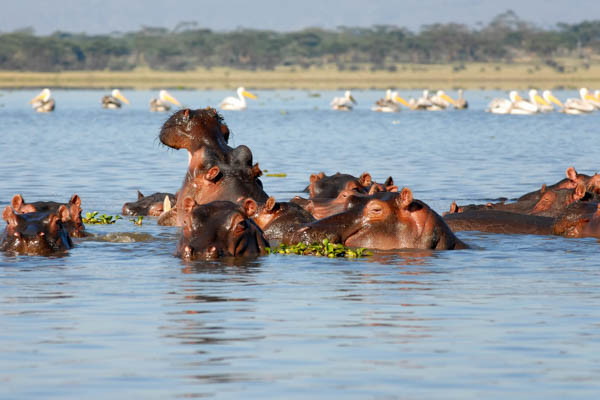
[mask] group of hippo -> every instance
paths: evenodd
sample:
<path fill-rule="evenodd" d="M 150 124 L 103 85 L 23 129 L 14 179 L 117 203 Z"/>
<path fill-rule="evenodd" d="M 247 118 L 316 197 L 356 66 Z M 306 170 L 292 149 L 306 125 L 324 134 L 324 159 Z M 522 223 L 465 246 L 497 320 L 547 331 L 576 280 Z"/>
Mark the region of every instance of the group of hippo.
<path fill-rule="evenodd" d="M 600 237 L 600 213 L 598 203 L 600 195 L 600 175 L 589 176 L 577 173 L 573 167 L 567 169 L 567 178 L 553 185 L 525 195 L 515 201 L 461 206 L 453 205 L 443 218 L 422 201 L 414 199 L 410 188 L 398 189 L 391 177 L 383 183 L 376 183 L 367 172 L 358 177 L 339 173 L 329 176 L 322 173 L 311 175 L 307 188 L 308 198 L 295 197 L 290 202 L 279 202 L 266 194 L 259 178 L 262 173 L 258 164 L 254 164 L 251 150 L 243 145 L 233 148 L 228 145 L 229 129 L 217 111 L 211 108 L 197 110 L 185 109 L 175 112 L 162 126 L 159 139 L 165 146 L 189 151 L 189 164 L 182 185 L 177 194 L 161 193 L 145 196 L 138 192 L 138 201 L 123 204 L 122 215 L 143 215 L 158 216 L 158 224 L 178 226 L 182 229 L 175 253 L 185 260 L 261 255 L 265 253 L 269 243 L 295 244 L 301 242 L 308 244 L 328 240 L 345 246 L 384 250 L 411 248 L 439 250 L 463 249 L 469 247 L 454 235 L 454 231 L 469 230 L 502 233 L 552 234 L 570 237 Z M 46 201 L 28 203 L 19 195 L 15 195 L 10 205 L 4 209 L 3 218 L 7 223 L 0 246 L 0 250 L 37 255 L 49 255 L 68 250 L 72 245 L 71 237 L 85 237 L 85 229 L 81 217 L 81 199 L 76 194 L 66 203 Z"/>

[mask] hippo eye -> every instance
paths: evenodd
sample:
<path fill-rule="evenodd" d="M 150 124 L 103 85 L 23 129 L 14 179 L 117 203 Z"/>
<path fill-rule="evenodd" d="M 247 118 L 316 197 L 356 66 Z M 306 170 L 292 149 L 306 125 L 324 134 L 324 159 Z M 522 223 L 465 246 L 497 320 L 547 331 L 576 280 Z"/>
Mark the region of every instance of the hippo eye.
<path fill-rule="evenodd" d="M 237 224 L 236 225 L 234 229 L 234 232 L 238 234 L 243 233 L 247 228 L 247 224 L 246 220 L 242 220 Z"/>

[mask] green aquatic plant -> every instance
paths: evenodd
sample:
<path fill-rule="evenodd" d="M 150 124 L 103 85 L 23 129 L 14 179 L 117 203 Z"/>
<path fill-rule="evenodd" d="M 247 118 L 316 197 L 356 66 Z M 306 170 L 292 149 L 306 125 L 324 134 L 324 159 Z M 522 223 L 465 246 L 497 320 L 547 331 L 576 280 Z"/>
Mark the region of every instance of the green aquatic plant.
<path fill-rule="evenodd" d="M 266 248 L 268 254 L 288 254 L 305 255 L 324 256 L 330 258 L 344 257 L 353 258 L 368 256 L 372 256 L 371 252 L 364 248 L 351 248 L 347 247 L 342 244 L 337 244 L 331 243 L 328 239 L 324 239 L 321 243 L 315 243 L 308 245 L 303 243 L 299 243 L 295 245 L 287 245 L 281 244 L 277 247 L 273 248 Z"/>
<path fill-rule="evenodd" d="M 133 218 L 129 220 L 134 223 L 136 225 L 141 226 L 143 222 L 143 216 L 138 216 L 137 218 Z"/>
<path fill-rule="evenodd" d="M 287 177 L 287 174 L 285 173 L 268 173 L 264 176 L 269 177 L 277 177 L 282 178 Z"/>
<path fill-rule="evenodd" d="M 82 218 L 83 223 L 88 224 L 113 224 L 120 219 L 122 219 L 122 217 L 118 215 L 113 216 L 102 214 L 98 216 L 98 211 L 91 212 L 86 212 L 85 218 Z"/>

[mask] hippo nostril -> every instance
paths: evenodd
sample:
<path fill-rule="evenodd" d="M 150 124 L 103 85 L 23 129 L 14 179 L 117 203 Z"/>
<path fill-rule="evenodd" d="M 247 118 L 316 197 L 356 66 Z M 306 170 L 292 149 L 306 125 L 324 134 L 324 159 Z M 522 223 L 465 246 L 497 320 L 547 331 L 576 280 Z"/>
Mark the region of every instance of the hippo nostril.
<path fill-rule="evenodd" d="M 13 235 L 14 237 L 19 238 L 21 237 L 21 233 L 17 232 L 14 232 Z"/>
<path fill-rule="evenodd" d="M 187 259 L 191 259 L 193 255 L 193 249 L 188 245 L 186 245 L 183 250 L 182 253 L 182 258 Z"/>

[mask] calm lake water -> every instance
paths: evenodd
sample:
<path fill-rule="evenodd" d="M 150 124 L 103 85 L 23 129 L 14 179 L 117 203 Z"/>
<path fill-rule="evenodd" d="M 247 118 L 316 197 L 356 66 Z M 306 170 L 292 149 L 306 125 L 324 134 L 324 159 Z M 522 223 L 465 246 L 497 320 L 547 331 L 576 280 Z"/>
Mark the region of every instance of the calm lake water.
<path fill-rule="evenodd" d="M 94 237 L 79 241 L 63 259 L 0 255 L 0 399 L 128 398 L 281 398 L 532 399 L 597 398 L 600 388 L 600 244 L 597 240 L 519 235 L 457 234 L 473 248 L 465 251 L 379 253 L 367 259 L 347 260 L 292 256 L 266 256 L 255 259 L 185 264 L 173 255 L 178 235 L 176 228 L 161 227 L 147 217 L 139 228 L 126 218 L 111 226 L 87 226 Z M 328 102 L 341 92 L 318 92 L 320 98 L 303 91 L 259 91 L 246 112 L 222 112 L 233 134 L 231 145 L 248 144 L 263 170 L 287 174 L 287 178 L 262 178 L 266 192 L 283 201 L 301 193 L 312 172 L 370 173 L 380 182 L 390 175 L 437 211 L 446 211 L 451 203 L 482 202 L 502 196 L 512 198 L 563 178 L 568 165 L 590 175 L 599 169 L 600 112 L 585 117 L 554 114 L 530 116 L 498 116 L 483 112 L 488 102 L 502 92 L 465 92 L 472 108 L 461 112 L 379 114 L 369 110 L 381 91 L 354 92 L 359 104 L 351 113 L 329 111 Z M 117 215 L 124 202 L 136 200 L 136 192 L 177 191 L 187 167 L 187 154 L 161 146 L 156 135 L 168 114 L 149 113 L 148 101 L 156 92 L 123 90 L 132 103 L 120 110 L 102 110 L 99 103 L 104 91 L 52 91 L 58 106 L 53 114 L 35 114 L 26 103 L 39 91 L 5 91 L 0 91 L 0 204 L 3 208 L 17 192 L 27 200 L 67 200 L 74 193 L 81 195 L 84 210 Z M 170 91 L 188 107 L 215 106 L 229 91 Z M 575 92 L 557 91 L 558 98 L 575 97 Z M 401 91 L 402 96 L 419 96 L 417 91 Z"/>

